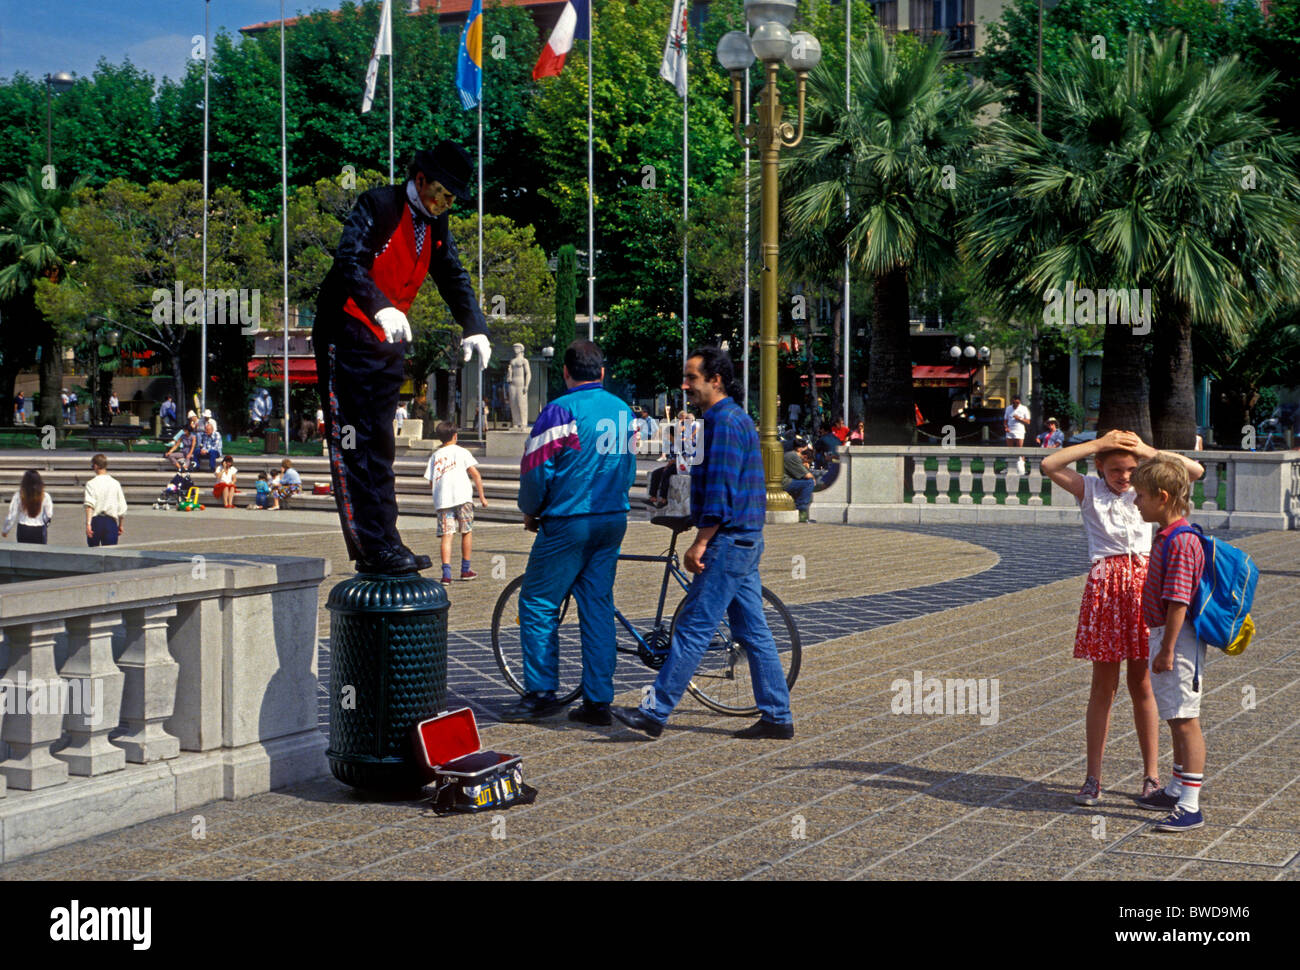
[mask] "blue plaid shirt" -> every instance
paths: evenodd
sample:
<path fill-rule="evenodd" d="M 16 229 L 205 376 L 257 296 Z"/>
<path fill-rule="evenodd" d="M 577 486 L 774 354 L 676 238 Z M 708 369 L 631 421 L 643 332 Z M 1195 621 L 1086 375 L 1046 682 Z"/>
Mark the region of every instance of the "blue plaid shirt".
<path fill-rule="evenodd" d="M 704 429 L 702 461 L 691 468 L 691 498 L 692 518 L 698 527 L 718 526 L 720 531 L 761 530 L 764 526 L 766 506 L 766 487 L 757 432 L 751 419 L 729 396 L 715 403 L 702 416 Z"/>

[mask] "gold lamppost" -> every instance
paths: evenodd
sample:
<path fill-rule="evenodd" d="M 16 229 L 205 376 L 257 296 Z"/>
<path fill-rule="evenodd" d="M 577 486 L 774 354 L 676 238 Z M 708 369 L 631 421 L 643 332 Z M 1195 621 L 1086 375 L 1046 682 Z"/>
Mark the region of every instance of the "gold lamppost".
<path fill-rule="evenodd" d="M 797 0 L 746 0 L 744 10 L 753 34 L 733 30 L 722 37 L 717 48 L 718 61 L 731 74 L 733 102 L 733 129 L 742 146 L 759 148 L 761 165 L 760 397 L 759 434 L 765 474 L 768 521 L 796 521 L 793 499 L 782 487 L 782 454 L 776 431 L 777 405 L 777 290 L 779 247 L 779 200 L 778 171 L 780 149 L 799 145 L 804 133 L 804 106 L 807 74 L 821 61 L 821 45 L 813 35 L 802 31 L 791 34 L 788 27 L 796 12 Z M 745 74 L 756 58 L 762 62 L 765 80 L 757 110 L 757 123 L 742 127 L 742 85 Z M 797 126 L 782 121 L 783 110 L 776 81 L 782 62 L 797 74 Z"/>

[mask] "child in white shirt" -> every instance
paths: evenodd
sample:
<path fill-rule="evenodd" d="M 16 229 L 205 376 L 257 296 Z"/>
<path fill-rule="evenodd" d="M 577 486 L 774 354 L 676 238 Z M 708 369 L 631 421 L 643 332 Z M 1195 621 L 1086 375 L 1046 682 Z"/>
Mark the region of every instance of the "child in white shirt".
<path fill-rule="evenodd" d="M 424 477 L 431 482 L 432 494 L 438 518 L 438 532 L 441 542 L 442 582 L 449 585 L 452 581 L 450 560 L 454 535 L 459 531 L 462 537 L 461 580 L 473 580 L 477 575 L 471 568 L 473 513 L 473 487 L 477 488 L 478 498 L 483 507 L 487 507 L 481 476 L 475 467 L 478 463 L 471 453 L 457 444 L 458 433 L 450 421 L 438 423 L 435 434 L 444 443 L 430 458 Z"/>

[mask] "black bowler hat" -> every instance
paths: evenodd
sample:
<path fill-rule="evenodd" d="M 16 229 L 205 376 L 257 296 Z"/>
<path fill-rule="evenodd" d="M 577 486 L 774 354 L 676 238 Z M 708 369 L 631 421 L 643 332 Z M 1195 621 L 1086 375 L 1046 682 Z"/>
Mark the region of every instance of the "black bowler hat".
<path fill-rule="evenodd" d="M 432 150 L 421 150 L 415 153 L 413 161 L 413 168 L 423 172 L 429 179 L 440 183 L 462 201 L 467 201 L 472 197 L 469 184 L 473 174 L 473 165 L 469 154 L 460 146 L 449 140 L 444 140 Z"/>

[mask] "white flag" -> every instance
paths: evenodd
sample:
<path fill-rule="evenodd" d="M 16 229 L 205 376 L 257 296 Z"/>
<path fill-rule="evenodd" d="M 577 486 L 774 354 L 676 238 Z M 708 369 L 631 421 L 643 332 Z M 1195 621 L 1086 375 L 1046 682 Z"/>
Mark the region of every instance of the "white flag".
<path fill-rule="evenodd" d="M 392 47 L 391 38 L 391 0 L 384 0 L 380 20 L 379 30 L 372 56 L 367 69 L 365 90 L 361 109 L 361 113 L 368 113 L 372 106 L 379 69 L 379 59 L 381 55 L 389 55 L 391 64 Z"/>
<path fill-rule="evenodd" d="M 664 51 L 660 74 L 665 80 L 674 85 L 679 95 L 685 99 L 687 91 L 687 68 L 686 55 L 689 9 L 684 0 L 674 0 L 673 15 Z"/>

